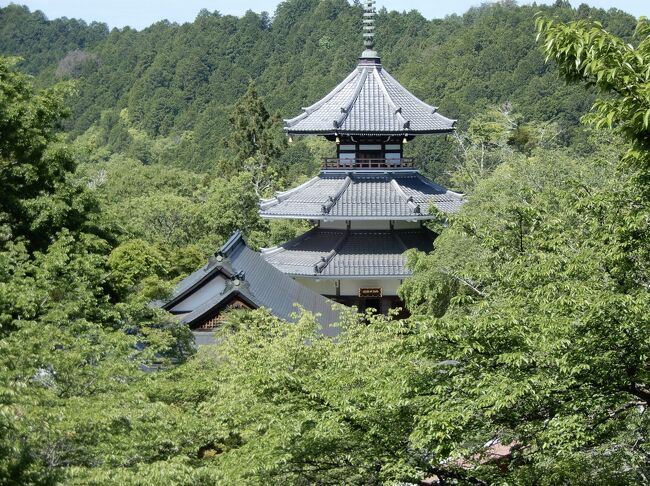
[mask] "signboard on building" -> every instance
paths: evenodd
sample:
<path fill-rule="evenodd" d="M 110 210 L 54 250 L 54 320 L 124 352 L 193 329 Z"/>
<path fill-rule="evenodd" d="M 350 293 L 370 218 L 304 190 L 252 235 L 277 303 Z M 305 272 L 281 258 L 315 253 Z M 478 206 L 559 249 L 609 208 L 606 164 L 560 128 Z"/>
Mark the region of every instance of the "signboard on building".
<path fill-rule="evenodd" d="M 382 288 L 360 288 L 359 291 L 359 297 L 366 298 L 380 298 L 383 296 L 382 292 Z"/>

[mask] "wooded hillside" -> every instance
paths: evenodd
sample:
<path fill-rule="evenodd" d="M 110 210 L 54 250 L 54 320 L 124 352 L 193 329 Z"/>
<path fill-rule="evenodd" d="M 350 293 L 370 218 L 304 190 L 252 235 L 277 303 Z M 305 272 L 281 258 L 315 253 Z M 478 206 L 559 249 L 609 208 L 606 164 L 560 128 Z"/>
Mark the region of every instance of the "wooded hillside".
<path fill-rule="evenodd" d="M 74 112 L 67 125 L 74 138 L 92 130 L 94 143 L 112 153 L 125 152 L 147 163 L 159 162 L 200 171 L 211 169 L 217 159 L 228 158 L 229 114 L 235 102 L 243 95 L 250 80 L 256 81 L 259 93 L 271 111 L 287 119 L 327 93 L 352 70 L 361 51 L 361 7 L 342 0 L 291 0 L 281 3 L 272 16 L 250 12 L 240 18 L 203 10 L 192 23 L 180 25 L 163 20 L 139 32 L 129 28 L 108 30 L 107 26 L 66 19 L 46 20 L 42 13 L 13 5 L 0 9 L 0 53 L 24 57 L 21 66 L 45 84 L 68 78 L 76 80 L 79 93 L 71 101 Z M 526 121 L 557 121 L 563 143 L 585 142 L 578 132 L 579 119 L 590 107 L 594 94 L 560 82 L 552 64 L 546 64 L 532 34 L 535 13 L 540 12 L 566 20 L 594 17 L 614 34 L 630 39 L 635 25 L 634 17 L 620 11 L 589 8 L 585 5 L 573 10 L 567 2 L 559 1 L 553 6 L 518 6 L 513 1 L 472 8 L 467 13 L 429 21 L 415 11 L 404 13 L 379 11 L 377 23 L 377 48 L 387 69 L 408 89 L 466 128 L 474 115 L 507 102 Z M 424 153 L 434 156 L 444 149 L 435 142 Z M 444 176 L 444 170 L 430 168 L 431 175 Z"/>

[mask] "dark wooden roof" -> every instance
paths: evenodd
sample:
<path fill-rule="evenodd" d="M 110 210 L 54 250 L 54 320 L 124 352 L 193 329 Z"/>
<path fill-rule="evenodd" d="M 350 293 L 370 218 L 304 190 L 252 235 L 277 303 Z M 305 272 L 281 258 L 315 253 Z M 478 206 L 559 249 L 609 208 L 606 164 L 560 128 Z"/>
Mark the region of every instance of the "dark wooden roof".
<path fill-rule="evenodd" d="M 373 170 L 368 171 L 324 170 L 316 177 L 297 187 L 288 191 L 279 193 L 273 198 L 260 201 L 260 215 L 264 218 L 283 218 L 325 220 L 423 220 L 432 219 L 428 212 L 430 204 L 445 213 L 455 213 L 463 203 L 463 196 L 434 183 L 423 176 L 416 170 L 384 171 Z"/>
<path fill-rule="evenodd" d="M 240 298 L 254 307 L 265 307 L 281 318 L 289 321 L 293 319 L 292 314 L 297 311 L 296 303 L 309 311 L 320 314 L 319 321 L 323 325 L 325 333 L 335 333 L 334 328 L 327 327 L 337 322 L 339 315 L 332 307 L 333 302 L 300 284 L 265 261 L 258 252 L 251 250 L 247 245 L 241 233 L 237 231 L 205 266 L 188 276 L 178 284 L 170 300 L 160 304 L 162 308 L 170 311 L 180 304 L 184 302 L 218 276 L 222 276 L 228 280 L 223 290 L 203 298 L 179 315 L 181 321 L 191 326 L 214 314 L 214 310 L 236 297 Z"/>
<path fill-rule="evenodd" d="M 295 239 L 276 247 L 262 250 L 262 257 L 279 270 L 286 274 L 296 276 L 309 276 L 321 278 L 356 278 L 407 277 L 411 275 L 411 271 L 405 268 L 406 258 L 405 251 L 409 249 L 417 249 L 421 251 L 431 251 L 436 234 L 427 229 L 399 230 L 354 230 L 350 231 L 315 228 Z"/>

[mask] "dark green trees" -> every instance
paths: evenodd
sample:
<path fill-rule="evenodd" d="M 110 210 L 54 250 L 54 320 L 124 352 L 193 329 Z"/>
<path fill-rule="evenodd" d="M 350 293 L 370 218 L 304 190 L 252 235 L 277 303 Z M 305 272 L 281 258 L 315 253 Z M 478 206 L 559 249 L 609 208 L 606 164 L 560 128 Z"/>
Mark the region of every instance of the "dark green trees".
<path fill-rule="evenodd" d="M 141 366 L 153 362 L 181 361 L 191 352 L 186 329 L 138 300 L 121 301 L 122 282 L 111 278 L 108 257 L 114 242 L 102 237 L 104 226 L 95 194 L 73 176 L 74 164 L 68 147 L 59 140 L 57 130 L 63 111 L 63 87 L 42 91 L 36 91 L 26 76 L 14 70 L 12 60 L 0 57 L 0 204 L 2 228 L 0 243 L 0 408 L 0 481 L 4 484 L 45 484 L 58 478 L 61 454 L 73 447 L 54 431 L 41 425 L 49 420 L 38 415 L 46 409 L 63 407 L 70 400 L 102 400 L 144 378 Z M 39 440 L 34 433 L 39 428 L 44 435 Z M 65 411 L 50 423 L 55 423 L 69 412 Z"/>
<path fill-rule="evenodd" d="M 252 177 L 252 182 L 258 197 L 268 194 L 270 190 L 278 189 L 284 186 L 284 177 L 288 169 L 287 165 L 282 163 L 280 158 L 287 146 L 286 138 L 281 128 L 281 124 L 279 119 L 270 115 L 262 100 L 259 98 L 255 84 L 251 82 L 245 94 L 237 102 L 232 110 L 229 120 L 231 124 L 231 137 L 227 142 L 234 154 L 234 160 L 225 163 L 223 168 L 226 175 L 230 170 L 233 174 L 245 169 Z"/>
<path fill-rule="evenodd" d="M 361 7 L 341 0 L 314 1 L 283 1 L 269 24 L 269 17 L 249 12 L 241 18 L 205 12 L 192 23 L 180 25 L 162 21 L 140 32 L 127 28 L 95 35 L 96 26 L 84 26 L 72 20 L 45 21 L 39 13 L 30 14 L 18 7 L 6 7 L 0 16 L 0 51 L 22 56 L 29 61 L 38 57 L 38 82 L 48 83 L 61 62 L 64 69 L 79 50 L 94 59 L 73 69 L 80 95 L 71 102 L 74 115 L 67 123 L 75 138 L 91 128 L 102 131 L 98 147 L 124 153 L 148 163 L 159 163 L 208 172 L 220 160 L 231 160 L 238 150 L 226 142 L 232 139 L 232 127 L 228 119 L 236 102 L 245 94 L 249 81 L 253 79 L 270 112 L 288 118 L 324 95 L 352 69 L 361 50 Z M 534 15 L 539 9 L 568 20 L 589 14 L 627 40 L 634 31 L 634 18 L 621 12 L 586 8 L 574 11 L 566 2 L 551 6 L 519 6 L 501 3 L 474 8 L 463 15 L 439 20 L 425 20 L 419 13 L 378 12 L 378 47 L 384 64 L 407 88 L 451 117 L 458 118 L 461 129 L 476 114 L 509 101 L 525 121 L 555 121 L 561 130 L 558 140 L 563 144 L 585 140 L 578 126 L 579 117 L 592 103 L 593 93 L 556 83 L 556 72 L 548 66 L 530 34 L 534 27 Z M 444 162 L 429 164 L 429 160 L 448 158 L 439 145 L 421 150 L 427 171 L 447 183 Z M 30 30 L 40 32 L 41 44 L 26 36 Z M 16 42 L 15 31 L 24 33 L 24 42 Z M 56 31 L 61 31 L 60 38 L 50 39 Z M 44 50 L 51 61 L 42 60 Z"/>

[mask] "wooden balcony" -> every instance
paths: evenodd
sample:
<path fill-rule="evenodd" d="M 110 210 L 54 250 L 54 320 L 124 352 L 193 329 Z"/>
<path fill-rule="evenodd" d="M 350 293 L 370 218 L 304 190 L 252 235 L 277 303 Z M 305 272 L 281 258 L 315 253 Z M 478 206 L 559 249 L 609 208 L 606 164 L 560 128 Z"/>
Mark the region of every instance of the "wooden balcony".
<path fill-rule="evenodd" d="M 388 169 L 392 170 L 411 169 L 415 168 L 415 158 L 385 159 L 386 158 L 369 159 L 366 158 L 358 159 L 323 158 L 322 169 L 373 169 L 384 170 Z"/>

